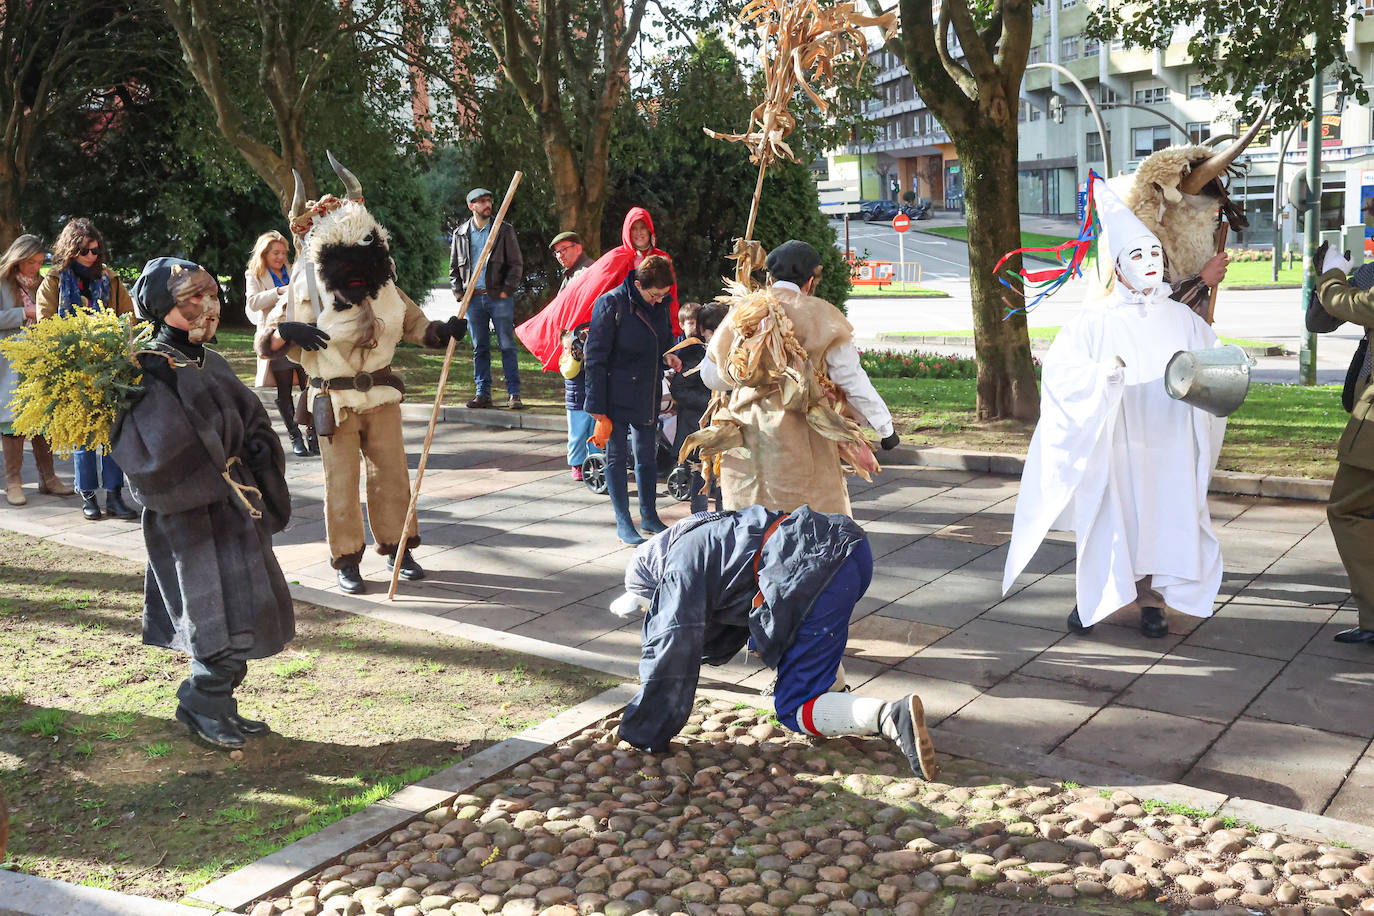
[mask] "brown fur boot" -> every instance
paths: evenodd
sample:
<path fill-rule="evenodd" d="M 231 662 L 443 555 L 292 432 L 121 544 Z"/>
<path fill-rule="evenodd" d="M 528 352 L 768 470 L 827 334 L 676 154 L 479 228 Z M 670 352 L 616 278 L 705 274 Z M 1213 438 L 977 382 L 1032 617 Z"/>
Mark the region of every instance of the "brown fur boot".
<path fill-rule="evenodd" d="M 27 498 L 23 495 L 21 470 L 23 455 L 24 437 L 15 435 L 3 435 L 3 451 L 6 479 L 5 498 L 10 505 L 21 506 L 27 504 Z"/>
<path fill-rule="evenodd" d="M 62 497 L 74 495 L 74 489 L 58 477 L 54 470 L 53 455 L 49 444 L 44 436 L 36 436 L 29 439 L 39 473 L 39 494 L 54 495 Z"/>

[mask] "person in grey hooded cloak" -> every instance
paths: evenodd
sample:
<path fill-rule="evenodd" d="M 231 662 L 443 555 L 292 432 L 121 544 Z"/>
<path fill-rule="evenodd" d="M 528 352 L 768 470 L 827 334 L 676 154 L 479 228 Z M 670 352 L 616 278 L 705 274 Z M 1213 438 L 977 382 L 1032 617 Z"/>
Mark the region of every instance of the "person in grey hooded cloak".
<path fill-rule="evenodd" d="M 271 536 L 285 527 L 291 514 L 283 450 L 262 403 L 239 379 L 223 357 L 203 345 L 213 338 L 219 319 L 218 286 L 212 275 L 196 264 L 171 258 L 150 260 L 132 290 L 140 315 L 156 327 L 153 339 L 136 356 L 144 371 L 142 395 L 117 417 L 111 439 L 114 453 L 143 509 L 142 524 L 148 556 L 143 623 L 143 643 L 181 651 L 191 655 L 191 675 L 179 686 L 176 718 L 207 743 L 226 750 L 244 746 L 246 736 L 265 734 L 269 726 L 240 716 L 232 692 L 245 678 L 248 660 L 276 655 L 295 635 L 294 611 L 288 587 L 272 549 Z"/>

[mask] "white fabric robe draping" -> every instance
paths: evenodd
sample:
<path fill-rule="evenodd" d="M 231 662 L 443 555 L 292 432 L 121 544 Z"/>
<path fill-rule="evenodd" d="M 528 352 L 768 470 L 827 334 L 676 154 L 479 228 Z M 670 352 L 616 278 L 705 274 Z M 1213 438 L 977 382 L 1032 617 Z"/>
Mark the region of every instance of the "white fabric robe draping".
<path fill-rule="evenodd" d="M 1148 574 L 1170 608 L 1195 616 L 1210 617 L 1223 574 L 1220 546 L 1212 528 L 1205 495 L 1225 430 L 1225 420 L 1169 397 L 1162 382 L 1166 364 L 1176 351 L 1207 349 L 1219 345 L 1213 330 L 1187 307 L 1160 294 L 1148 302 L 1118 285 L 1103 301 L 1087 304 L 1077 317 L 1063 327 L 1043 361 L 1041 418 L 1033 436 L 1022 477 L 1003 582 L 1004 594 L 1027 565 L 1050 529 L 1074 531 L 1077 549 L 1077 605 L 1082 624 L 1090 626 L 1137 599 L 1136 582 Z M 1118 356 L 1125 364 L 1122 383 L 1111 380 Z"/>

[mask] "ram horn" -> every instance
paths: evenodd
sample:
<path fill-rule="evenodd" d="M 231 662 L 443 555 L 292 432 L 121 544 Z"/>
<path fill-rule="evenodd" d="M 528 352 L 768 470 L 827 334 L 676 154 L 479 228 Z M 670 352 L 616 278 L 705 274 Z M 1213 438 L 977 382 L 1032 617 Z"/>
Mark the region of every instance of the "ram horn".
<path fill-rule="evenodd" d="M 1273 104 L 1272 100 L 1265 105 L 1260 115 L 1243 136 L 1239 137 L 1226 149 L 1213 155 L 1195 167 L 1180 182 L 1179 189 L 1182 193 L 1197 195 L 1212 180 L 1220 177 L 1231 164 L 1255 138 L 1266 123 Z"/>
<path fill-rule="evenodd" d="M 331 151 L 327 150 L 327 156 L 333 170 L 344 183 L 346 191 L 346 196 L 349 200 L 360 202 L 364 200 L 361 185 L 357 178 L 335 158 Z"/>
<path fill-rule="evenodd" d="M 304 212 L 306 207 L 306 194 L 303 181 L 299 171 L 293 168 L 292 171 L 294 178 L 294 193 L 290 213 L 290 219 L 294 220 L 301 216 Z"/>

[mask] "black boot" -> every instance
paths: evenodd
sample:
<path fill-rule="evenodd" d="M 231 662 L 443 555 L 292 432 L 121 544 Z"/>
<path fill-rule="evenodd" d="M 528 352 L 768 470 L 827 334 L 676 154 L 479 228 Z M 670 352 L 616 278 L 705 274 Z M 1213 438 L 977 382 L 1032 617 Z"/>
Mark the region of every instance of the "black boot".
<path fill-rule="evenodd" d="M 307 432 L 307 443 L 309 454 L 315 456 L 320 455 L 320 450 L 319 441 L 313 427 L 310 427 Z"/>
<path fill-rule="evenodd" d="M 224 718 L 199 714 L 179 705 L 175 714 L 176 719 L 186 724 L 192 733 L 207 743 L 218 748 L 232 750 L 242 748 L 246 743 L 244 736 L 235 726 Z"/>
<path fill-rule="evenodd" d="M 102 512 L 96 500 L 96 491 L 88 491 L 84 490 L 80 492 L 82 500 L 82 513 L 85 518 L 89 520 L 100 520 L 103 516 Z"/>
<path fill-rule="evenodd" d="M 1091 633 L 1093 629 L 1093 625 L 1083 625 L 1079 614 L 1078 608 L 1076 604 L 1067 619 L 1067 628 L 1070 633 L 1082 635 L 1086 635 Z"/>
<path fill-rule="evenodd" d="M 272 729 L 265 722 L 249 719 L 234 713 L 226 716 L 226 720 L 240 732 L 244 735 L 250 737 L 258 737 L 270 733 Z"/>
<path fill-rule="evenodd" d="M 1159 607 L 1142 607 L 1140 613 L 1140 630 L 1143 635 L 1152 638 L 1161 638 L 1167 636 L 1169 631 L 1164 609 Z"/>
<path fill-rule="evenodd" d="M 113 518 L 132 521 L 139 519 L 139 513 L 126 505 L 122 499 L 122 486 L 109 490 L 105 510 L 107 515 Z"/>
<path fill-rule="evenodd" d="M 285 428 L 292 445 L 292 452 L 299 457 L 304 457 L 309 454 L 301 433 L 299 426 L 296 421 L 294 404 L 290 396 L 276 398 L 276 402 Z"/>
<path fill-rule="evenodd" d="M 340 566 L 337 570 L 337 580 L 342 591 L 349 594 L 361 594 L 366 592 L 366 584 L 362 578 L 356 561 Z"/>
<path fill-rule="evenodd" d="M 406 550 L 403 554 L 400 565 L 400 578 L 410 581 L 417 581 L 425 578 L 425 571 L 415 560 L 410 551 Z M 388 569 L 394 569 L 394 555 L 387 558 Z"/>

